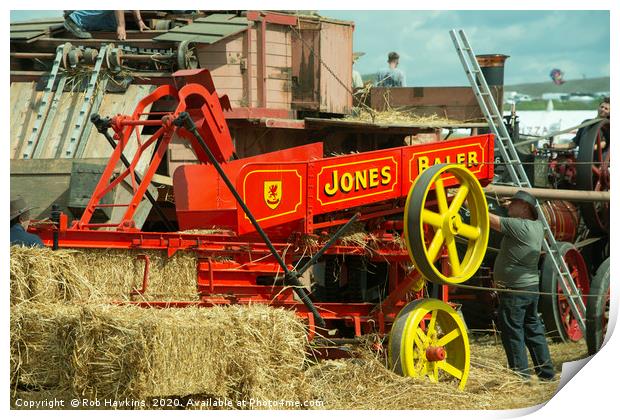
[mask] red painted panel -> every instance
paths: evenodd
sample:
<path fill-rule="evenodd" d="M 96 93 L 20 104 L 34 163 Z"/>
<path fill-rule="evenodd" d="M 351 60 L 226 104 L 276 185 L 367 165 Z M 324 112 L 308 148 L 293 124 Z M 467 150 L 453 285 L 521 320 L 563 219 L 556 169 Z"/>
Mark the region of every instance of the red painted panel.
<path fill-rule="evenodd" d="M 305 219 L 307 180 L 307 163 L 255 163 L 244 166 L 237 178 L 236 188 L 259 224 L 264 229 Z M 255 230 L 247 216 L 239 209 L 238 214 L 238 233 L 241 235 L 252 232 Z"/>
<path fill-rule="evenodd" d="M 489 183 L 493 176 L 493 163 L 494 149 L 493 135 L 487 134 L 437 143 L 430 143 L 403 148 L 403 193 L 407 194 L 419 173 L 432 165 L 442 163 L 460 163 L 465 165 L 481 182 L 483 186 Z M 454 177 L 444 178 L 445 186 L 454 185 L 455 181 Z"/>
<path fill-rule="evenodd" d="M 175 202 L 180 230 L 217 227 L 237 230 L 237 204 L 233 195 L 212 165 L 183 165 L 176 170 L 173 176 Z M 256 162 L 298 162 L 321 158 L 323 154 L 323 143 L 314 143 L 302 146 L 237 160 L 223 164 L 223 169 L 231 181 L 235 185 L 245 165 Z"/>
<path fill-rule="evenodd" d="M 308 195 L 313 198 L 310 205 L 315 215 L 379 202 L 402 197 L 407 195 L 415 178 L 419 175 L 420 171 L 439 163 L 461 163 L 467 166 L 484 185 L 488 184 L 493 176 L 493 135 L 482 135 L 441 142 L 431 143 L 335 157 L 309 163 L 309 181 L 315 190 Z M 445 178 L 446 186 L 454 185 L 455 178 Z"/>
<path fill-rule="evenodd" d="M 400 164 L 401 148 L 386 150 L 348 155 L 325 159 L 315 162 L 310 162 L 310 170 L 315 177 L 314 183 L 316 201 L 313 205 L 315 214 L 324 213 L 382 201 L 401 196 L 400 185 L 401 162 Z"/>

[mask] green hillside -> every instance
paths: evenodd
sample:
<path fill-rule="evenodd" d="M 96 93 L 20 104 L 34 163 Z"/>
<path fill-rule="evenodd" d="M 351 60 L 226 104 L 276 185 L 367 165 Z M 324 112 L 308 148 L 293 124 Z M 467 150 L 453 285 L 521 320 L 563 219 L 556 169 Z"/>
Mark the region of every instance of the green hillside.
<path fill-rule="evenodd" d="M 555 85 L 550 79 L 548 82 L 532 83 L 509 85 L 505 86 L 505 91 L 514 91 L 536 97 L 540 97 L 544 93 L 572 93 L 581 92 L 585 93 L 606 92 L 610 91 L 610 77 L 603 77 L 599 78 L 567 80 L 563 85 Z"/>

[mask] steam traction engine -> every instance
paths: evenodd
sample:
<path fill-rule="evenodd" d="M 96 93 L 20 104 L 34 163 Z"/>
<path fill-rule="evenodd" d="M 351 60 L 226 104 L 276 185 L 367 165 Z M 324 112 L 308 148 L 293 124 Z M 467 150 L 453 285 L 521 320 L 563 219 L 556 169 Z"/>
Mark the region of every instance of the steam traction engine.
<path fill-rule="evenodd" d="M 197 257 L 197 289 L 203 306 L 260 303 L 289 308 L 307 321 L 309 336 L 315 343 L 339 344 L 372 332 L 388 339 L 389 362 L 398 374 L 429 377 L 433 382 L 447 377 L 463 388 L 468 378 L 470 354 L 466 327 L 448 297 L 448 286 L 466 281 L 476 272 L 485 255 L 488 238 L 488 209 L 482 187 L 492 180 L 493 136 L 488 135 L 325 158 L 321 142 L 237 160 L 222 109 L 229 107 L 228 97 L 218 97 L 208 70 L 186 70 L 175 73 L 177 86 L 162 85 L 141 101 L 132 116 L 118 115 L 110 119 L 94 116 L 93 123 L 116 146 L 82 217 L 69 224 L 67 215 L 61 214 L 55 227 L 37 230 L 47 245 L 71 248 L 101 248 L 161 250 L 171 256 L 177 252 L 193 252 Z M 172 137 L 187 140 L 202 163 L 181 166 L 174 172 L 173 183 L 178 231 L 148 232 L 136 229 L 132 216 L 145 195 Z M 130 203 L 104 204 L 101 198 L 122 181 L 131 184 L 134 193 Z M 113 205 L 127 208 L 120 223 L 93 223 L 91 219 L 96 209 Z M 163 99 L 177 103 L 173 113 L 143 113 L 148 105 Z M 153 145 L 157 148 L 141 179 L 135 170 L 144 150 Z M 363 244 L 345 239 L 356 227 L 373 240 Z M 154 306 L 185 306 L 196 302 L 126 302 L 130 304 Z M 139 143 L 131 162 L 124 157 L 129 142 Z M 143 139 L 141 129 L 148 125 L 155 133 Z M 126 167 L 119 176 L 111 176 L 121 161 Z M 459 211 L 466 202 L 470 216 L 464 219 Z M 430 293 L 425 280 L 435 283 Z"/>
<path fill-rule="evenodd" d="M 588 295 L 586 317 L 587 325 L 585 337 L 591 355 L 601 347 L 607 322 L 609 303 L 609 243 L 610 209 L 608 201 L 548 201 L 543 204 L 543 211 L 557 239 L 564 242 L 561 246 L 562 254 L 570 269 L 573 278 L 584 296 Z M 532 169 L 528 175 L 533 186 L 538 187 L 582 191 L 610 192 L 610 119 L 596 119 L 583 126 L 577 133 L 576 140 L 580 150 L 555 148 L 552 142 L 548 147 L 536 149 Z M 541 269 L 541 291 L 555 293 L 556 296 L 542 295 L 541 300 L 541 310 L 545 323 L 553 338 L 562 341 L 579 341 L 583 336 L 563 294 L 553 270 L 552 263 L 543 258 Z M 575 242 L 581 242 L 576 247 Z"/>

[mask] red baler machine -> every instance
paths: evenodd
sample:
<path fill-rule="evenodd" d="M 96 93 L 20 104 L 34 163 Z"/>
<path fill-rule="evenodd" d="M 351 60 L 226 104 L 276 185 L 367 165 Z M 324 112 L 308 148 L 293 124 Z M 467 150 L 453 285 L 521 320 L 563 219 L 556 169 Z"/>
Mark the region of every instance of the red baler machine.
<path fill-rule="evenodd" d="M 100 248 L 165 250 L 170 257 L 176 252 L 193 252 L 197 257 L 197 287 L 203 306 L 259 303 L 291 308 L 307 321 L 310 340 L 336 345 L 373 332 L 387 338 L 390 366 L 399 373 L 412 376 L 425 375 L 437 381 L 441 372 L 464 386 L 469 372 L 469 348 L 466 329 L 460 316 L 448 302 L 448 287 L 466 280 L 476 272 L 486 251 L 488 236 L 488 211 L 481 185 L 486 185 L 493 177 L 493 136 L 487 135 L 324 158 L 321 142 L 237 160 L 223 110 L 231 107 L 226 96 L 219 98 L 208 70 L 181 70 L 174 75 L 177 86 L 163 85 L 141 100 L 132 116 L 92 117 L 97 128 L 115 148 L 81 218 L 70 223 L 62 213 L 54 227 L 34 228 L 48 246 L 67 248 Z M 132 218 L 145 195 L 152 199 L 147 189 L 173 137 L 186 139 L 201 163 L 182 166 L 174 172 L 173 183 L 178 231 L 146 232 L 136 228 Z M 130 183 L 134 195 L 129 203 L 104 204 L 101 199 L 121 182 Z M 119 223 L 91 223 L 95 209 L 107 206 L 127 208 Z M 163 98 L 176 103 L 175 111 L 164 113 L 143 112 L 150 105 Z M 145 149 L 156 148 L 142 178 L 135 170 Z M 363 244 L 344 240 L 355 227 L 373 240 Z M 155 306 L 185 306 L 197 302 L 126 302 L 132 304 Z M 124 156 L 129 142 L 139 143 L 131 161 Z M 217 226 L 217 233 L 184 233 Z M 430 292 L 424 287 L 426 279 L 439 285 Z M 144 126 L 151 126 L 155 134 L 141 135 Z M 112 176 L 122 162 L 125 166 L 120 175 Z"/>

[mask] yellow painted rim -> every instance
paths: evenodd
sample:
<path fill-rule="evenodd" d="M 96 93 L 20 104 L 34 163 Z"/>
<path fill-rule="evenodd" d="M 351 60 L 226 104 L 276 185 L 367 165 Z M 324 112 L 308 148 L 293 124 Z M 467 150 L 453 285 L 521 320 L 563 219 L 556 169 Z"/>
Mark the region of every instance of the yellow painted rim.
<path fill-rule="evenodd" d="M 405 307 L 397 317 L 397 321 L 405 322 L 404 328 L 392 330 L 390 334 L 390 360 L 392 364 L 399 363 L 397 371 L 405 376 L 414 377 L 428 377 L 431 382 L 437 382 L 443 379 L 457 381 L 459 389 L 463 390 L 468 378 L 470 367 L 470 350 L 466 326 L 459 314 L 450 306 L 444 302 L 436 299 L 423 299 L 409 303 L 414 307 Z M 441 361 L 428 361 L 426 357 L 426 350 L 431 346 L 444 347 L 447 357 Z M 396 348 L 400 349 L 398 357 L 391 352 Z"/>
<path fill-rule="evenodd" d="M 488 243 L 489 231 L 488 205 L 482 187 L 475 176 L 462 165 L 454 164 L 434 165 L 425 171 L 432 171 L 426 176 L 419 175 L 414 182 L 406 201 L 404 216 L 404 236 L 409 255 L 415 266 L 425 278 L 433 282 L 453 284 L 463 283 L 474 275 L 485 257 Z M 457 190 L 450 203 L 443 184 L 442 176 L 448 173 L 458 180 Z M 443 273 L 435 267 L 435 262 L 441 255 L 445 246 L 449 263 L 449 275 Z M 459 212 L 466 199 L 471 213 L 469 224 L 463 221 Z M 430 190 L 436 190 L 437 208 L 432 210 L 426 206 Z M 456 244 L 456 238 L 460 238 L 467 242 L 467 247 L 462 258 L 459 256 Z M 429 226 L 435 234 L 429 244 L 425 242 L 424 226 Z M 418 220 L 412 220 L 416 225 L 413 230 L 409 227 L 411 214 L 415 214 Z M 418 206 L 413 212 L 411 206 Z"/>

